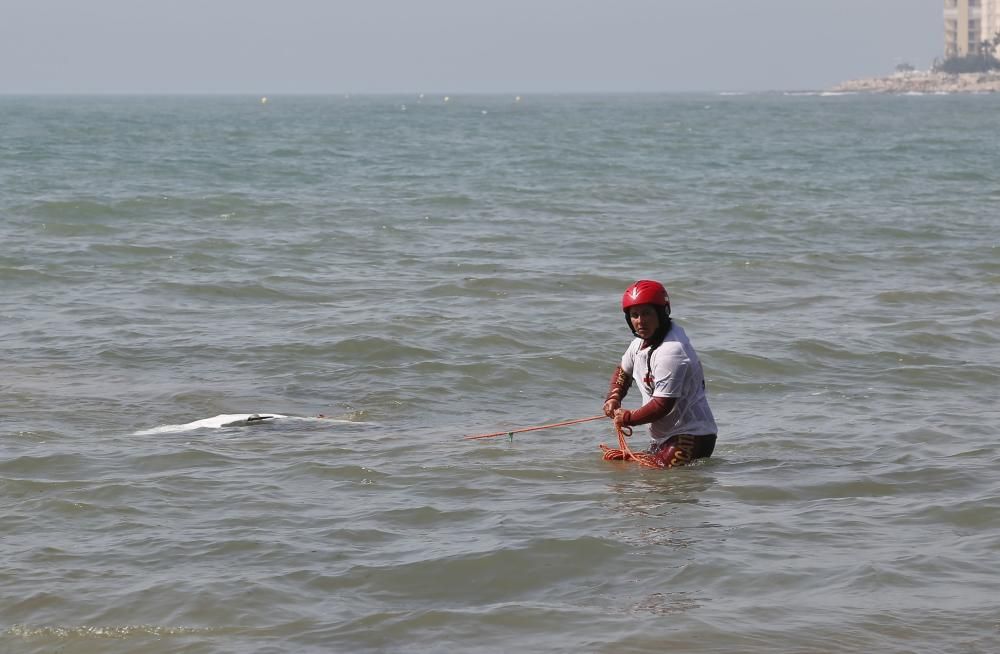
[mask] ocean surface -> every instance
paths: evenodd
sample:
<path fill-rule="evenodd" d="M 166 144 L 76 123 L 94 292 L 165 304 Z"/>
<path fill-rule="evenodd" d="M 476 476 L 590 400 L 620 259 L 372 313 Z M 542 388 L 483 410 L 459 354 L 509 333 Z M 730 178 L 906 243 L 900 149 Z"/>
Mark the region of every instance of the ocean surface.
<path fill-rule="evenodd" d="M 464 652 L 992 653 L 1000 650 L 1000 96 L 720 95 L 432 96 L 419 97 L 0 97 L 0 653 L 198 654 Z M 659 279 L 701 357 L 720 434 L 715 456 L 688 468 L 660 472 L 602 459 L 598 444 L 618 442 L 606 419 L 474 441 L 462 437 L 599 415 L 608 379 L 630 338 L 619 307 L 622 290 L 638 278 Z M 281 417 L 239 425 L 250 413 Z M 649 441 L 639 427 L 632 446 Z"/>

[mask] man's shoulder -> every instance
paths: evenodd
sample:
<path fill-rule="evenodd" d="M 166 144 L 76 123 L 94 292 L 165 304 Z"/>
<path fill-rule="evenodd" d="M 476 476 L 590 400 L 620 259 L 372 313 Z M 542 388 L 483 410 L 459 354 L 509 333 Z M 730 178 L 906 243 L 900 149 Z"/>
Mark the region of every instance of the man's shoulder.
<path fill-rule="evenodd" d="M 633 338 L 626 349 L 626 355 L 634 355 L 641 348 L 642 344 L 642 339 L 638 338 Z"/>
<path fill-rule="evenodd" d="M 686 349 L 682 341 L 670 339 L 671 340 L 664 340 L 660 347 L 657 349 L 657 353 L 661 353 L 664 356 L 672 357 L 679 356 L 686 356 Z"/>
<path fill-rule="evenodd" d="M 667 338 L 673 340 L 678 340 L 682 341 L 687 340 L 687 335 L 682 325 L 672 319 L 671 323 L 671 327 L 667 335 Z"/>

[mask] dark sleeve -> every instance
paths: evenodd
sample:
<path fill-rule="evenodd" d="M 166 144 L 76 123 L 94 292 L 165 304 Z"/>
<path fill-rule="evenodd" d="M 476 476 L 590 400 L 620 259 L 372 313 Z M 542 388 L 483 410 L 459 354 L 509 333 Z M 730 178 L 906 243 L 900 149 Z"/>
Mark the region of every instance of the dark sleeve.
<path fill-rule="evenodd" d="M 625 397 L 632 382 L 631 378 L 619 365 L 615 370 L 611 378 L 608 393 L 605 400 L 617 399 L 619 402 Z"/>
<path fill-rule="evenodd" d="M 647 424 L 660 419 L 667 415 L 673 408 L 676 402 L 676 398 L 660 397 L 653 397 L 650 401 L 635 411 L 630 411 L 626 410 L 624 413 L 624 424 L 628 426 Z"/>

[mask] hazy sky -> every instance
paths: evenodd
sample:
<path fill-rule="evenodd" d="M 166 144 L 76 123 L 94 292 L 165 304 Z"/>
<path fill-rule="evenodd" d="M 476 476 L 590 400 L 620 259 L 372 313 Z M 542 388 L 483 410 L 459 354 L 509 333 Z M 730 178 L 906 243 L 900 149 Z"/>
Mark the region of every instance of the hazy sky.
<path fill-rule="evenodd" d="M 0 0 L 0 93 L 225 93 L 514 92 L 745 90 L 820 89 L 847 79 L 890 73 L 902 60 L 925 69 L 943 52 L 943 0 Z"/>

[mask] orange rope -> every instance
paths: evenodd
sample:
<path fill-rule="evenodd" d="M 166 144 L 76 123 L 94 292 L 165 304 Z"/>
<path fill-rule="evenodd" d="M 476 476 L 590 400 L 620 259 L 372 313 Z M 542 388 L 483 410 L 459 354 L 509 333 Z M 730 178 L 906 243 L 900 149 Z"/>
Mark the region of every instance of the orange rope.
<path fill-rule="evenodd" d="M 634 453 L 628 446 L 626 438 L 632 436 L 632 431 L 631 427 L 616 427 L 619 444 L 619 449 L 613 449 L 602 443 L 598 446 L 604 451 L 603 460 L 618 460 L 633 461 L 644 467 L 657 468 L 663 467 L 653 455 L 647 452 Z"/>
<path fill-rule="evenodd" d="M 616 427 L 619 444 L 619 449 L 613 449 L 602 443 L 598 446 L 603 450 L 603 460 L 617 460 L 632 461 L 642 466 L 652 468 L 662 468 L 663 466 L 658 459 L 648 452 L 632 452 L 625 439 L 632 435 L 632 427 Z M 513 434 L 569 425 L 605 418 L 604 414 L 590 417 L 544 425 L 462 437 L 467 440 L 488 438 L 500 436 L 513 436 Z"/>
<path fill-rule="evenodd" d="M 595 416 L 556 423 L 512 430 L 483 434 L 462 437 L 466 440 L 489 438 L 499 436 L 506 436 L 518 433 L 533 431 L 575 424 L 605 418 L 604 414 Z"/>

